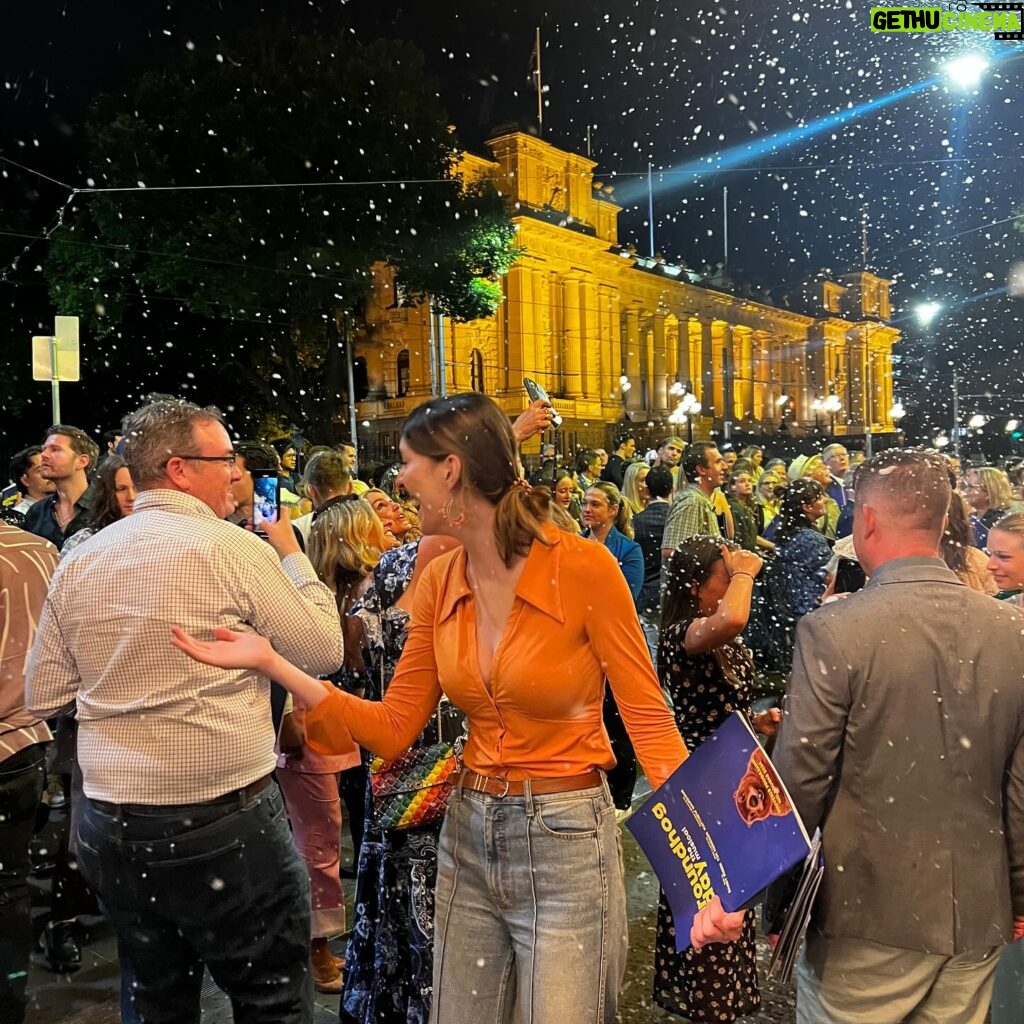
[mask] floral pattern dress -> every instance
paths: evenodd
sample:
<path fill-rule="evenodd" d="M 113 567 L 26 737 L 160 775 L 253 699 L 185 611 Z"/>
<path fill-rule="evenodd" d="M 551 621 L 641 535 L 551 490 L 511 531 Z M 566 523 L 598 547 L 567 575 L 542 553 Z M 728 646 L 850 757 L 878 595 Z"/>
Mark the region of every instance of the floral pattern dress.
<path fill-rule="evenodd" d="M 353 926 L 346 953 L 344 986 L 341 999 L 340 1020 L 360 1024 L 427 1024 L 431 1004 L 434 900 L 440 823 L 420 829 L 398 832 L 384 830 L 375 822 L 368 786 L 365 831 L 358 860 Z M 409 544 L 385 553 L 375 573 L 373 586 L 351 612 L 363 622 L 366 638 L 368 675 L 362 680 L 368 699 L 381 699 L 405 644 L 408 613 L 394 606 L 411 581 L 419 544 Z M 422 741 L 433 742 L 432 726 Z"/>
<path fill-rule="evenodd" d="M 655 947 L 654 999 L 662 1008 L 696 1022 L 730 1022 L 757 1012 L 761 1004 L 757 977 L 754 911 L 747 911 L 740 940 L 732 943 L 710 945 L 699 951 L 688 949 L 680 955 L 675 948 L 675 925 L 664 894 L 660 896 Z M 735 710 L 749 715 L 755 671 L 750 652 L 738 638 L 710 652 L 691 656 L 686 653 L 684 639 L 692 619 L 663 628 L 658 654 L 659 680 L 674 702 L 674 712 L 680 732 L 690 750 L 700 745 Z"/>

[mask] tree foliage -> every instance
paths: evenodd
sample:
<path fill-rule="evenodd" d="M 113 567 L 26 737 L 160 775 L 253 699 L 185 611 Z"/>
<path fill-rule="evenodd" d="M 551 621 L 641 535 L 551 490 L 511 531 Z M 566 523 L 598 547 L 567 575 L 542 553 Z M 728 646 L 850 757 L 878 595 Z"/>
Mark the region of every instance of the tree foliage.
<path fill-rule="evenodd" d="M 372 265 L 380 260 L 396 268 L 409 300 L 431 296 L 437 309 L 459 320 L 491 315 L 501 297 L 497 281 L 519 254 L 505 206 L 490 184 L 465 185 L 452 176 L 457 144 L 419 51 L 407 44 L 381 41 L 363 47 L 345 38 L 259 33 L 219 52 L 185 51 L 177 64 L 144 74 L 126 96 L 102 96 L 93 106 L 88 128 L 96 189 L 79 193 L 61 231 L 54 236 L 45 269 L 54 303 L 64 312 L 77 312 L 96 336 L 112 335 L 130 313 L 160 317 L 168 307 L 221 325 L 205 332 L 196 360 L 243 384 L 251 402 L 276 410 L 316 437 L 337 434 L 344 386 L 344 352 L 337 311 L 358 312 L 372 284 Z"/>

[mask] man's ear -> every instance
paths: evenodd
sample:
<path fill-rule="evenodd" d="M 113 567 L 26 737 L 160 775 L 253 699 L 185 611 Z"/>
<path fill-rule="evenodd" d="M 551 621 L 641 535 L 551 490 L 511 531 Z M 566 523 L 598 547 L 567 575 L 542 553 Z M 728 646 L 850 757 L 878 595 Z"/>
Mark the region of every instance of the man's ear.
<path fill-rule="evenodd" d="M 865 538 L 870 538 L 877 532 L 879 520 L 875 509 L 869 505 L 863 505 L 859 509 L 862 519 L 862 533 Z"/>

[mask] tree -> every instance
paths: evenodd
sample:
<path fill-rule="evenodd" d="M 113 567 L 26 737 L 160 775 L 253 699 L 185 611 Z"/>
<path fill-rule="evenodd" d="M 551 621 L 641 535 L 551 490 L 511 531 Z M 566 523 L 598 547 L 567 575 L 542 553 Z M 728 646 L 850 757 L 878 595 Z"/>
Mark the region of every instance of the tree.
<path fill-rule="evenodd" d="M 502 197 L 487 183 L 467 187 L 452 175 L 457 144 L 420 53 L 409 44 L 381 42 L 362 47 L 344 38 L 261 32 L 219 52 L 186 51 L 178 64 L 142 75 L 127 97 L 102 97 L 94 106 L 87 128 L 100 191 L 80 193 L 52 243 L 45 270 L 55 305 L 83 316 L 94 334 L 110 338 L 128 314 L 159 317 L 154 305 L 202 317 L 218 329 L 205 331 L 203 348 L 188 355 L 242 388 L 248 402 L 294 422 L 310 436 L 331 441 L 341 430 L 345 374 L 343 340 L 336 327 L 338 311 L 358 312 L 372 284 L 371 267 L 378 260 L 394 266 L 411 301 L 430 296 L 436 308 L 460 320 L 492 314 L 501 298 L 497 281 L 519 254 Z M 122 340 L 119 358 L 135 358 Z"/>

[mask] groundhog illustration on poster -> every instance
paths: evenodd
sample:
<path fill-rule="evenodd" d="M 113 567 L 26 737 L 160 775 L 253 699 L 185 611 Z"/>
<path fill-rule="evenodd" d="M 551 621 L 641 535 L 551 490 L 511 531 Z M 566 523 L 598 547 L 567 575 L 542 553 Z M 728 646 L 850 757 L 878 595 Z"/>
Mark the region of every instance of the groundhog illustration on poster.
<path fill-rule="evenodd" d="M 791 806 L 785 792 L 777 782 L 774 771 L 767 756 L 761 748 L 757 747 L 751 754 L 747 768 L 734 794 L 734 798 L 739 815 L 748 826 L 765 819 L 771 815 L 784 816 L 791 813 Z"/>

